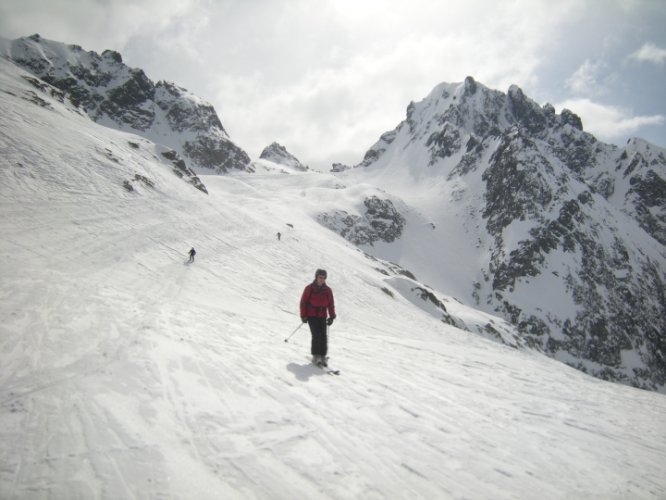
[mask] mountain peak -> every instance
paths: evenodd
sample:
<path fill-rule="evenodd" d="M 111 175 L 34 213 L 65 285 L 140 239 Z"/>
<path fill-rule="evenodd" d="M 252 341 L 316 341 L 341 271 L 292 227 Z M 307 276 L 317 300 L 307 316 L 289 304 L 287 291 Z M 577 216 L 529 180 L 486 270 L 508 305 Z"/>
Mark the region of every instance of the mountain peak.
<path fill-rule="evenodd" d="M 429 214 L 419 222 L 425 228 L 431 220 L 433 231 L 419 235 L 421 246 L 438 249 L 430 258 L 423 258 L 424 249 L 410 249 L 408 245 L 386 252 L 373 250 L 380 259 L 401 255 L 397 263 L 421 273 L 433 273 L 420 264 L 438 259 L 456 262 L 456 266 L 443 266 L 437 286 L 447 289 L 453 273 L 469 283 L 454 292 L 511 321 L 529 343 L 559 359 L 607 379 L 627 382 L 643 387 L 663 387 L 666 380 L 666 362 L 661 354 L 664 342 L 653 332 L 666 330 L 663 289 L 666 254 L 666 155 L 662 149 L 640 140 L 631 140 L 623 150 L 601 142 L 584 130 L 579 116 L 566 108 L 558 115 L 552 105 L 540 106 L 514 84 L 505 93 L 487 88 L 468 76 L 462 84 L 438 84 L 423 101 L 409 103 L 406 120 L 379 138 L 356 168 L 337 175 L 353 177 L 356 183 L 372 183 L 399 198 L 416 212 Z M 425 189 L 443 200 L 431 205 L 423 201 Z M 464 254 L 477 256 L 463 272 Z M 631 364 L 623 364 L 628 350 L 638 358 Z M 545 297 L 536 305 L 532 297 Z M 409 221 L 403 233 L 410 235 Z"/>
<path fill-rule="evenodd" d="M 184 89 L 168 82 L 161 81 L 156 84 L 140 69 L 126 66 L 119 52 L 106 50 L 100 55 L 93 51 L 87 52 L 77 45 L 70 45 L 45 39 L 37 34 L 21 38 L 12 41 L 2 40 L 0 52 L 19 66 L 64 92 L 72 102 L 83 109 L 91 119 L 106 126 L 132 132 L 163 144 L 175 150 L 187 160 L 195 170 L 205 173 L 221 173 L 233 170 L 252 171 L 250 158 L 243 150 L 231 141 L 212 105 Z"/>
<path fill-rule="evenodd" d="M 477 90 L 477 86 L 476 82 L 472 76 L 469 76 L 465 78 L 464 82 L 465 94 L 468 95 L 473 95 Z"/>
<path fill-rule="evenodd" d="M 276 142 L 274 142 L 262 150 L 260 158 L 266 160 L 285 166 L 291 167 L 300 170 L 304 171 L 308 169 L 308 167 L 303 165 L 297 158 L 287 151 L 285 147 Z"/>
<path fill-rule="evenodd" d="M 540 106 L 526 95 L 518 85 L 511 85 L 506 93 L 490 89 L 469 76 L 461 84 L 439 83 L 422 101 L 409 103 L 405 120 L 395 129 L 382 135 L 377 143 L 370 148 L 363 160 L 358 166 L 365 167 L 383 164 L 382 157 L 388 149 L 397 149 L 388 147 L 397 137 L 402 136 L 401 147 L 409 143 L 412 150 L 417 144 L 429 154 L 428 166 L 449 162 L 449 158 L 459 158 L 466 153 L 468 145 L 481 143 L 492 138 L 498 138 L 512 129 L 524 130 L 528 135 L 544 139 L 548 136 L 559 136 L 567 125 L 583 134 L 582 120 L 566 108 L 559 116 L 552 105 Z M 594 140 L 587 133 L 585 140 Z M 395 150 L 392 154 L 403 155 Z"/>

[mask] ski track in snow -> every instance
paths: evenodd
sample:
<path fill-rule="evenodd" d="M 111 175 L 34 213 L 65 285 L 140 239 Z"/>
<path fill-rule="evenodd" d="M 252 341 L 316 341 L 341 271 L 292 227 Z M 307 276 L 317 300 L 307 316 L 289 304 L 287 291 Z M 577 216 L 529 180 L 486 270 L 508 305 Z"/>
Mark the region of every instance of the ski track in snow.
<path fill-rule="evenodd" d="M 107 194 L 117 175 L 105 165 L 87 164 L 96 174 L 82 179 L 69 163 L 96 141 L 105 141 L 119 158 L 129 136 L 97 127 L 81 118 L 38 108 L 27 115 L 5 95 L 2 102 L 22 119 L 10 124 L 21 129 L 26 146 L 12 142 L 6 124 L 0 131 L 0 146 L 7 151 L 0 174 L 1 285 L 0 296 L 0 499 L 228 498 L 251 499 L 535 498 L 548 499 L 666 499 L 666 397 L 601 381 L 533 352 L 512 349 L 441 323 L 396 294 L 394 299 L 381 291 L 386 279 L 363 254 L 312 220 L 322 191 L 334 184 L 326 174 L 203 176 L 210 195 L 206 197 L 156 163 L 145 167 L 159 188 L 133 194 Z M 327 267 L 339 315 L 330 332 L 330 365 L 343 373 L 333 378 L 307 362 L 309 334 L 304 326 L 285 344 L 284 340 L 298 325 L 299 295 L 317 267 Z M 17 157 L 36 172 L 59 171 L 52 185 L 16 166 Z M 44 127 L 61 128 L 60 145 L 43 145 Z M 190 245 L 198 250 L 196 263 L 185 263 Z"/>

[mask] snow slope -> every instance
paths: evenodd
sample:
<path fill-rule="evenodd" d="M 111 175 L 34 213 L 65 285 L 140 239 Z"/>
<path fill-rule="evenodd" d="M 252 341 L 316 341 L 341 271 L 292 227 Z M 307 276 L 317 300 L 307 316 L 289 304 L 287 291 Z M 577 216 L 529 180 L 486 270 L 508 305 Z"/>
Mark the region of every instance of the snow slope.
<path fill-rule="evenodd" d="M 190 499 L 372 499 L 425 498 L 658 499 L 666 497 L 666 396 L 597 380 L 541 355 L 508 347 L 446 324 L 402 295 L 381 261 L 371 260 L 313 219 L 321 204 L 338 194 L 336 179 L 322 173 L 270 173 L 203 177 L 209 196 L 179 179 L 148 140 L 101 127 L 46 92 L 38 96 L 17 68 L 0 60 L 0 208 L 0 318 L 0 499 Z M 299 295 L 317 267 L 327 268 L 339 315 L 330 332 L 330 363 L 343 374 L 329 377 L 308 363 L 309 334 L 301 327 L 287 344 L 283 340 L 301 324 L 297 314 Z M 457 305 L 466 321 L 488 324 L 488 316 Z M 186 253 L 192 245 L 198 250 L 196 263 L 186 265 Z M 132 181 L 134 192 L 122 186 L 138 174 L 152 182 Z"/>

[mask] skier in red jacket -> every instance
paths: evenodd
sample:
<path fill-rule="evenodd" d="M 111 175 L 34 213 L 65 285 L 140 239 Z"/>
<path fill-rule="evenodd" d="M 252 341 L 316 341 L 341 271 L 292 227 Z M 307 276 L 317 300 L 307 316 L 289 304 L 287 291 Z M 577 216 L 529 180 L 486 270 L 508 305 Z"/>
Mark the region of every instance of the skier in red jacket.
<path fill-rule="evenodd" d="M 301 297 L 300 304 L 300 315 L 303 323 L 308 323 L 311 333 L 311 353 L 313 356 L 313 363 L 322 366 L 327 366 L 326 358 L 327 350 L 327 326 L 331 325 L 336 317 L 335 310 L 333 293 L 331 288 L 326 285 L 327 273 L 325 270 L 319 269 L 315 272 L 315 277 L 314 281 L 306 286 Z"/>

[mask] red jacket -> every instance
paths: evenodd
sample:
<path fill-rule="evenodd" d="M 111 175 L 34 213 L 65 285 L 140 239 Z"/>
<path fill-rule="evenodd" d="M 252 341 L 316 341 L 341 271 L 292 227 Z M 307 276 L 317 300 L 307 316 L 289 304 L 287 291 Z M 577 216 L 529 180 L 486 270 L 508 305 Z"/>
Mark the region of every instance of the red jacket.
<path fill-rule="evenodd" d="M 327 317 L 327 311 L 329 317 L 336 318 L 334 300 L 332 289 L 325 284 L 319 287 L 314 283 L 305 286 L 300 302 L 300 317 Z"/>

